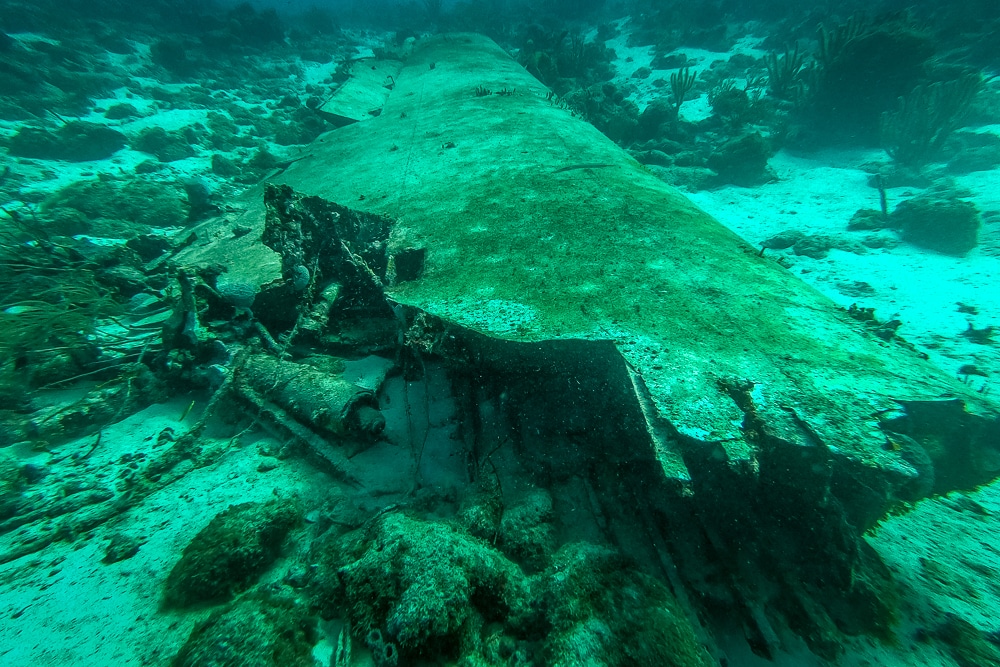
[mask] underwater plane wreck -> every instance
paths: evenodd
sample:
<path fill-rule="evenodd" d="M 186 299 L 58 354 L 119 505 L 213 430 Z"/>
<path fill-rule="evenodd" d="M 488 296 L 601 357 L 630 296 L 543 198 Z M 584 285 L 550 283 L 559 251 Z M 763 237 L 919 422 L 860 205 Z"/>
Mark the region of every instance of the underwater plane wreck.
<path fill-rule="evenodd" d="M 233 374 L 233 392 L 270 428 L 298 441 L 337 478 L 366 494 L 378 485 L 365 452 L 388 434 L 402 434 L 414 453 L 418 484 L 479 493 L 486 484 L 507 508 L 539 486 L 551 495 L 557 543 L 586 540 L 611 546 L 670 589 L 688 634 L 705 653 L 673 664 L 723 664 L 739 641 L 759 656 L 777 659 L 796 641 L 820 657 L 834 657 L 843 635 L 885 635 L 894 615 L 891 574 L 862 536 L 893 509 L 921 498 L 987 482 L 1000 473 L 1000 410 L 991 399 L 937 369 L 906 342 L 845 311 L 702 211 L 573 114 L 492 41 L 460 33 L 421 39 L 406 60 L 379 64 L 378 109 L 347 107 L 373 95 L 331 99 L 323 112 L 359 120 L 322 135 L 295 162 L 235 203 L 240 212 L 195 227 L 197 239 L 173 258 L 196 281 L 208 285 L 220 308 L 235 308 L 267 331 L 279 353 L 253 352 Z M 317 354 L 347 359 L 335 372 L 309 361 Z"/>

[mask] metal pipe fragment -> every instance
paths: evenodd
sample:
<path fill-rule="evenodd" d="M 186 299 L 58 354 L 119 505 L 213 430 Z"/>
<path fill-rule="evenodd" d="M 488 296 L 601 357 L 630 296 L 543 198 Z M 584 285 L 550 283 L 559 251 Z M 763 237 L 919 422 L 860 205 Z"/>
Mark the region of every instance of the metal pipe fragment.
<path fill-rule="evenodd" d="M 240 373 L 239 382 L 243 387 L 281 407 L 296 419 L 323 435 L 359 438 L 371 441 L 380 436 L 386 422 L 379 411 L 376 395 L 373 391 L 356 386 L 341 375 L 302 363 L 282 361 L 270 355 L 258 354 L 251 357 Z"/>

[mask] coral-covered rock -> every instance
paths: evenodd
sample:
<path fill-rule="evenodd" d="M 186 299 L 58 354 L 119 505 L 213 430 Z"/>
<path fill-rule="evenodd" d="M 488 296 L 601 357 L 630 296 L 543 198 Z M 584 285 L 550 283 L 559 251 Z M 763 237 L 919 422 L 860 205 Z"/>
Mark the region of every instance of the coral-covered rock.
<path fill-rule="evenodd" d="M 168 606 L 182 607 L 201 602 L 223 601 L 249 588 L 274 561 L 287 534 L 300 520 L 301 510 L 295 500 L 279 499 L 264 503 L 246 503 L 232 506 L 215 517 L 189 544 L 167 579 L 163 602 Z"/>
<path fill-rule="evenodd" d="M 754 186 L 771 180 L 775 177 L 768 167 L 768 160 L 774 152 L 768 142 L 758 131 L 726 142 L 715 150 L 708 159 L 708 166 L 717 173 L 723 182 L 741 186 Z"/>
<path fill-rule="evenodd" d="M 975 203 L 960 196 L 962 194 L 948 188 L 935 188 L 925 193 L 900 203 L 890 216 L 893 223 L 900 230 L 904 241 L 949 255 L 964 255 L 978 245 L 978 233 L 980 225 L 980 213 Z"/>
<path fill-rule="evenodd" d="M 715 664 L 699 643 L 689 622 L 671 593 L 662 583 L 637 571 L 611 549 L 585 543 L 575 543 L 564 546 L 555 557 L 545 580 L 545 604 L 552 627 L 548 640 L 547 652 L 550 659 L 547 663 L 559 667 L 581 665 L 605 665 L 612 667 L 635 665 L 657 665 L 661 667 L 694 667 Z"/>
<path fill-rule="evenodd" d="M 138 178 L 124 181 L 105 178 L 73 182 L 51 195 L 42 203 L 41 210 L 52 217 L 66 221 L 73 210 L 85 216 L 87 226 L 93 226 L 100 220 L 105 228 L 108 221 L 119 221 L 123 226 L 138 225 L 143 227 L 140 232 L 149 231 L 144 227 L 173 227 L 183 225 L 187 218 L 179 191 L 171 185 Z"/>
<path fill-rule="evenodd" d="M 229 667 L 312 667 L 316 664 L 311 652 L 316 640 L 313 621 L 305 608 L 292 601 L 269 596 L 254 595 L 217 611 L 193 629 L 187 641 L 172 661 L 173 667 L 204 667 L 210 665 L 225 665 Z"/>
<path fill-rule="evenodd" d="M 383 631 L 406 653 L 436 652 L 455 655 L 462 644 L 488 620 L 510 619 L 523 614 L 527 601 L 527 582 L 521 571 L 492 546 L 445 523 L 421 521 L 395 513 L 383 516 L 369 529 L 360 558 L 339 570 L 355 627 L 361 632 Z"/>
<path fill-rule="evenodd" d="M 12 155 L 29 158 L 77 162 L 106 159 L 125 146 L 127 139 L 121 132 L 96 123 L 80 121 L 70 121 L 54 132 L 44 129 L 24 126 L 11 140 L 9 150 Z"/>

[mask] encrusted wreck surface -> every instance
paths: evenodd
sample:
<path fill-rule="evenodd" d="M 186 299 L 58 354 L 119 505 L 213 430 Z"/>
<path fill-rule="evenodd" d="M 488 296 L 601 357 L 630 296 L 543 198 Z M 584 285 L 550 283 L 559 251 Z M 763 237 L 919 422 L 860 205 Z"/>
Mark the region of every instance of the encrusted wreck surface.
<path fill-rule="evenodd" d="M 893 617 L 890 577 L 860 536 L 895 503 L 990 480 L 1000 469 L 1000 425 L 996 405 L 941 372 L 900 340 L 884 340 L 662 183 L 596 130 L 571 115 L 494 43 L 475 35 L 430 38 L 406 61 L 378 118 L 328 133 L 276 179 L 298 192 L 394 220 L 387 241 L 370 241 L 366 255 L 339 244 L 323 250 L 341 257 L 324 274 L 357 292 L 392 327 L 421 365 L 435 359 L 447 367 L 468 428 L 455 447 L 480 463 L 505 442 L 515 443 L 502 473 L 526 472 L 553 489 L 556 509 L 568 515 L 578 502 L 590 509 L 593 531 L 670 580 L 678 592 L 695 592 L 702 612 L 743 617 L 749 643 L 761 654 L 775 654 L 786 626 L 822 655 L 835 654 L 837 632 L 882 633 Z M 259 243 L 266 218 L 256 191 L 238 222 L 256 232 L 184 250 L 180 262 L 223 264 L 230 284 L 251 283 L 259 293 L 252 308 L 261 319 L 311 274 Z M 268 192 L 271 223 L 294 205 L 308 206 L 289 189 Z M 586 530 L 567 527 L 564 540 Z"/>

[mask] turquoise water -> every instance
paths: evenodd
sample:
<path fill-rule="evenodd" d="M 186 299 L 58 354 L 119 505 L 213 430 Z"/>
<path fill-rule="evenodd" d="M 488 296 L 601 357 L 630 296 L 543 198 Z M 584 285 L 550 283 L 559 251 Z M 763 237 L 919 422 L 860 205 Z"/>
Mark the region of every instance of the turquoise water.
<path fill-rule="evenodd" d="M 0 2 L 0 620 L 0 664 L 27 665 L 994 665 L 998 663 L 1000 417 L 994 378 L 1000 367 L 995 328 L 1000 320 L 1000 85 L 996 82 L 998 3 L 864 3 L 436 2 L 219 4 L 215 3 Z"/>

